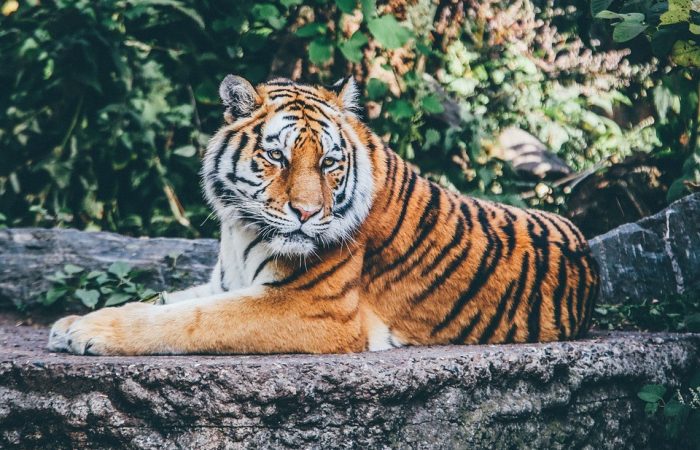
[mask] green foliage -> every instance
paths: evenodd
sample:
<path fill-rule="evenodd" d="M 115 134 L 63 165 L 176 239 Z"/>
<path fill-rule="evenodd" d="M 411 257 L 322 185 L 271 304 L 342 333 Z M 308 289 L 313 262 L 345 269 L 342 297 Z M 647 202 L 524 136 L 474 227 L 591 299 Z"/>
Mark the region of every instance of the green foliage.
<path fill-rule="evenodd" d="M 594 313 L 594 323 L 597 328 L 612 330 L 617 329 L 629 329 L 649 331 L 696 332 L 700 332 L 700 299 L 695 295 L 673 295 L 663 300 L 653 300 L 636 303 L 630 301 L 618 304 L 601 304 L 596 306 Z"/>
<path fill-rule="evenodd" d="M 581 39 L 580 14 L 524 1 L 521 9 L 510 8 L 509 2 L 474 3 L 459 15 L 455 5 L 439 5 L 429 0 L 391 4 L 369 0 L 271 0 L 266 2 L 209 0 L 194 3 L 177 0 L 107 0 L 98 2 L 50 0 L 24 2 L 16 9 L 5 8 L 0 19 L 0 83 L 0 144 L 0 226 L 70 226 L 83 229 L 102 229 L 137 235 L 209 236 L 217 233 L 199 189 L 200 158 L 211 135 L 222 122 L 216 86 L 227 73 L 236 73 L 256 83 L 273 76 L 294 76 L 310 82 L 331 83 L 351 72 L 364 81 L 369 123 L 402 156 L 412 161 L 425 175 L 464 192 L 524 205 L 518 194 L 534 190 L 534 182 L 521 179 L 491 149 L 501 129 L 516 124 L 540 138 L 576 170 L 595 166 L 611 156 L 623 157 L 635 150 L 649 150 L 654 144 L 654 132 L 643 126 L 622 126 L 611 118 L 615 108 L 631 102 L 624 88 L 645 73 L 639 67 L 621 64 L 624 53 L 613 51 L 592 52 Z M 564 194 L 548 186 L 546 195 L 529 197 L 529 204 L 562 209 Z M 672 100 L 665 117 L 672 123 L 676 109 Z M 440 25 L 441 17 L 455 17 L 451 23 Z M 596 2 L 596 8 L 609 8 L 611 2 Z"/>
<path fill-rule="evenodd" d="M 645 410 L 648 415 L 660 417 L 665 425 L 664 430 L 666 439 L 670 447 L 681 448 L 691 448 L 700 449 L 700 372 L 696 372 L 687 384 L 678 389 L 669 389 L 663 385 L 653 384 L 644 385 L 637 395 L 645 404 Z"/>
<path fill-rule="evenodd" d="M 670 65 L 652 92 L 659 122 L 657 129 L 662 144 L 657 147 L 657 152 L 678 155 L 683 161 L 683 174 L 670 186 L 667 197 L 669 201 L 675 200 L 700 186 L 700 144 L 698 140 L 698 129 L 700 125 L 700 76 L 698 72 L 700 65 L 700 3 L 692 0 L 671 0 L 659 2 L 642 2 L 635 0 L 622 1 L 620 13 L 606 10 L 613 2 L 601 1 L 591 1 L 591 11 L 595 18 L 613 21 L 614 30 L 612 36 L 616 42 L 630 42 L 631 48 L 643 55 L 648 54 L 646 48 L 647 42 L 633 39 L 644 33 L 654 55 Z"/>
<path fill-rule="evenodd" d="M 63 269 L 56 272 L 47 278 L 52 282 L 50 289 L 43 294 L 41 301 L 42 306 L 64 309 L 68 307 L 68 303 L 78 301 L 85 307 L 92 309 L 111 306 L 115 306 L 132 301 L 141 301 L 151 298 L 156 293 L 139 282 L 146 274 L 142 271 L 133 270 L 126 262 L 115 262 L 105 271 L 94 270 L 90 271 L 72 264 L 65 265 Z"/>

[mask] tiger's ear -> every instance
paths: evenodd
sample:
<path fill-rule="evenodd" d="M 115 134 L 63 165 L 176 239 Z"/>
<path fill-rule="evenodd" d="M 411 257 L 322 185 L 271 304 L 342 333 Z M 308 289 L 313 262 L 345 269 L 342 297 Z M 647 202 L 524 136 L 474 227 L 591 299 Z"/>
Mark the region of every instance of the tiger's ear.
<path fill-rule="evenodd" d="M 352 113 L 357 112 L 360 108 L 358 103 L 359 93 L 355 80 L 352 76 L 348 76 L 342 79 L 341 79 L 331 86 L 331 88 L 337 95 L 341 108 L 345 111 Z"/>
<path fill-rule="evenodd" d="M 241 117 L 245 117 L 250 115 L 262 101 L 252 84 L 245 79 L 235 75 L 227 75 L 222 82 L 219 88 L 219 94 L 225 108 L 224 117 L 229 124 Z"/>

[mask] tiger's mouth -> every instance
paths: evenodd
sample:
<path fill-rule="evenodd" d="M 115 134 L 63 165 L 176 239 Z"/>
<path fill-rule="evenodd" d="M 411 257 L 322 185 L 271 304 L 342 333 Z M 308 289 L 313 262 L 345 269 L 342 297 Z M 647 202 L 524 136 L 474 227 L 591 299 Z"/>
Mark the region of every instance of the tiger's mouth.
<path fill-rule="evenodd" d="M 268 246 L 272 249 L 274 253 L 291 256 L 296 255 L 307 255 L 313 252 L 317 248 L 317 243 L 315 238 L 298 229 L 291 232 L 279 233 L 271 237 L 268 241 Z"/>

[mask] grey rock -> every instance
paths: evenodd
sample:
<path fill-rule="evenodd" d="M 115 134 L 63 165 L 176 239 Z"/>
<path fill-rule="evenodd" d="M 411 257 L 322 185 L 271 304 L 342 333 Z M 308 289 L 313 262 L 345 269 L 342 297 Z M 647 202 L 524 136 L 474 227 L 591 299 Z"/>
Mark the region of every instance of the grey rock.
<path fill-rule="evenodd" d="M 39 296 L 48 289 L 51 283 L 45 278 L 69 263 L 93 270 L 105 270 L 115 261 L 126 261 L 135 268 L 146 271 L 150 277 L 145 284 L 156 290 L 175 290 L 206 281 L 217 259 L 218 243 L 212 239 L 193 240 L 169 238 L 133 238 L 105 232 L 86 232 L 69 229 L 20 228 L 0 230 L 0 306 L 17 305 L 31 306 L 37 302 Z"/>
<path fill-rule="evenodd" d="M 398 349 L 384 352 L 343 355 L 88 357 L 49 353 L 43 349 L 47 335 L 46 329 L 0 326 L 0 447 L 43 448 L 322 448 L 550 448 L 664 448 L 662 425 L 643 412 L 643 403 L 635 396 L 643 384 L 652 382 L 675 386 L 687 378 L 700 360 L 700 335 L 684 334 L 598 333 L 585 340 L 559 343 L 497 346 L 453 346 Z"/>
<path fill-rule="evenodd" d="M 591 240 L 590 245 L 593 253 L 600 265 L 601 277 L 601 290 L 600 301 L 610 303 L 666 298 L 671 295 L 700 295 L 700 192 L 678 200 L 660 212 L 634 223 L 625 224 Z"/>

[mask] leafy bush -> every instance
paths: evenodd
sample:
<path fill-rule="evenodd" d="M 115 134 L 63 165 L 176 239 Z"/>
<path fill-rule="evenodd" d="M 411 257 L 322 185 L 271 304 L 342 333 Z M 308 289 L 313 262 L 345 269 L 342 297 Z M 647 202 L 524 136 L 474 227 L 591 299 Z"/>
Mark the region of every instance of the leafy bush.
<path fill-rule="evenodd" d="M 222 123 L 216 86 L 227 73 L 237 73 L 256 83 L 277 75 L 327 84 L 350 73 L 364 82 L 368 121 L 396 151 L 415 163 L 426 175 L 462 191 L 521 204 L 520 192 L 532 192 L 535 182 L 520 178 L 491 150 L 501 129 L 515 124 L 538 136 L 575 169 L 600 166 L 609 156 L 623 157 L 634 150 L 650 150 L 656 133 L 644 126 L 622 126 L 611 118 L 617 107 L 627 102 L 649 65 L 633 66 L 624 61 L 627 50 L 595 50 L 585 39 L 585 12 L 566 3 L 556 8 L 536 0 L 436 3 L 429 0 L 377 2 L 373 0 L 271 0 L 267 2 L 206 0 L 193 4 L 176 0 L 59 0 L 18 2 L 5 0 L 0 18 L 0 82 L 7 88 L 0 91 L 0 206 L 6 226 L 53 225 L 110 230 L 131 234 L 198 236 L 215 234 L 216 226 L 199 192 L 198 163 L 211 133 Z M 547 186 L 528 198 L 530 204 L 562 209 L 564 192 Z"/>
<path fill-rule="evenodd" d="M 65 302 L 73 302 L 79 300 L 84 307 L 91 309 L 113 306 L 117 306 L 130 301 L 142 301 L 150 298 L 157 293 L 147 288 L 138 281 L 145 276 L 145 272 L 133 270 L 129 264 L 122 262 L 115 262 L 105 271 L 94 270 L 90 271 L 72 264 L 65 265 L 63 269 L 56 272 L 47 278 L 52 282 L 52 286 L 44 294 L 41 302 L 43 306 L 62 310 L 69 307 Z"/>
<path fill-rule="evenodd" d="M 666 72 L 654 85 L 651 91 L 658 121 L 656 130 L 659 137 L 658 153 L 677 154 L 683 162 L 682 175 L 669 187 L 668 200 L 672 201 L 700 187 L 700 146 L 698 142 L 698 129 L 700 125 L 700 80 L 698 72 L 700 68 L 700 3 L 692 0 L 671 0 L 660 2 L 642 2 L 631 0 L 620 2 L 619 11 L 607 10 L 614 4 L 612 0 L 592 0 L 591 5 L 592 14 L 599 19 L 610 20 L 614 29 L 612 36 L 616 42 L 629 43 L 630 47 L 643 55 L 652 54 L 661 60 Z"/>
<path fill-rule="evenodd" d="M 629 329 L 649 331 L 696 332 L 700 332 L 700 300 L 696 292 L 692 294 L 674 295 L 662 300 L 645 300 L 639 303 L 629 302 L 614 304 L 603 304 L 597 305 L 594 311 L 594 323 L 597 328 L 613 330 L 614 329 Z"/>
<path fill-rule="evenodd" d="M 645 404 L 645 412 L 651 416 L 660 416 L 665 424 L 664 431 L 669 448 L 700 448 L 700 372 L 696 372 L 687 384 L 679 389 L 669 389 L 665 386 L 657 384 L 644 385 L 637 395 Z"/>

